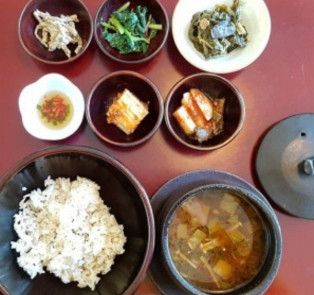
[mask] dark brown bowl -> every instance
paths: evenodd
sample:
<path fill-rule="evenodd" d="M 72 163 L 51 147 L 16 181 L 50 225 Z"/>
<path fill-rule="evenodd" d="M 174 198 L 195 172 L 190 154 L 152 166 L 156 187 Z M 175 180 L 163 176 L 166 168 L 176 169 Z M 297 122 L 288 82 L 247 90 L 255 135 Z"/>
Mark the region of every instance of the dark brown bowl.
<path fill-rule="evenodd" d="M 0 293 L 11 295 L 40 295 L 44 294 L 57 295 L 61 294 L 76 295 L 121 295 L 129 295 L 133 294 L 145 277 L 154 249 L 155 234 L 154 219 L 149 199 L 143 187 L 130 171 L 121 163 L 107 154 L 95 149 L 77 146 L 57 146 L 38 151 L 26 157 L 11 168 L 0 180 L 0 224 L 1 228 L 0 243 Z M 32 280 L 18 265 L 16 261 L 17 257 L 16 252 L 10 248 L 10 242 L 18 238 L 13 228 L 13 215 L 18 211 L 19 203 L 24 195 L 37 188 L 43 188 L 44 181 L 49 175 L 53 179 L 60 177 L 65 177 L 73 180 L 78 176 L 85 177 L 97 183 L 100 187 L 100 194 L 106 205 L 111 208 L 110 212 L 115 216 L 119 224 L 123 225 L 127 241 L 125 245 L 125 252 L 117 257 L 111 271 L 102 276 L 94 291 L 87 288 L 78 288 L 75 283 L 64 284 L 57 278 L 48 272 L 37 276 Z"/>
<path fill-rule="evenodd" d="M 162 24 L 163 28 L 151 41 L 147 53 L 139 53 L 119 54 L 118 50 L 112 48 L 108 42 L 103 38 L 103 31 L 101 23 L 108 20 L 111 14 L 128 1 L 124 0 L 105 0 L 98 10 L 94 22 L 94 31 L 95 39 L 101 51 L 109 57 L 114 60 L 119 62 L 132 64 L 144 62 L 149 60 L 155 56 L 162 48 L 167 38 L 169 30 L 169 22 L 167 14 L 165 10 L 161 4 L 158 0 L 152 0 L 148 1 L 144 0 L 132 0 L 129 8 L 134 8 L 139 5 L 148 7 L 148 13 L 153 16 L 157 23 Z"/>
<path fill-rule="evenodd" d="M 92 19 L 90 13 L 84 3 L 79 0 L 30 0 L 24 8 L 20 16 L 18 24 L 18 34 L 20 42 L 27 53 L 37 60 L 49 64 L 64 64 L 75 60 L 82 56 L 90 44 L 93 34 Z M 76 25 L 76 28 L 83 41 L 83 48 L 77 55 L 73 55 L 73 52 L 76 47 L 76 44 L 68 46 L 71 50 L 72 54 L 71 58 L 67 58 L 64 52 L 60 49 L 50 52 L 37 40 L 34 34 L 35 27 L 38 23 L 34 17 L 33 12 L 37 9 L 44 12 L 48 12 L 54 16 L 77 14 L 79 21 Z"/>
<path fill-rule="evenodd" d="M 135 146 L 142 143 L 150 138 L 158 129 L 163 119 L 164 107 L 163 100 L 159 91 L 152 81 L 137 72 L 129 71 L 117 71 L 107 74 L 99 79 L 92 88 L 87 98 L 86 115 L 88 123 L 94 132 L 103 140 L 111 144 L 123 147 Z M 143 120 L 132 134 L 127 135 L 116 126 L 112 124 L 108 124 L 106 118 L 106 114 L 109 107 L 113 102 L 115 95 L 127 88 L 143 102 L 148 103 L 148 109 L 149 113 Z"/>
<path fill-rule="evenodd" d="M 169 130 L 176 140 L 189 147 L 198 150 L 211 150 L 219 148 L 231 142 L 238 134 L 242 128 L 245 117 L 245 106 L 243 98 L 237 87 L 230 81 L 218 75 L 207 73 L 197 73 L 182 79 L 173 86 L 168 95 L 165 104 L 165 121 Z M 224 117 L 224 125 L 223 132 L 206 141 L 200 143 L 186 135 L 181 128 L 173 115 L 174 111 L 181 105 L 181 101 L 184 93 L 189 91 L 192 88 L 197 88 L 214 99 L 222 98 L 223 96 L 226 100 L 223 117 Z"/>
<path fill-rule="evenodd" d="M 262 198 L 254 192 L 238 186 L 217 183 L 199 186 L 183 194 L 169 197 L 163 205 L 156 225 L 160 228 L 160 237 L 162 252 L 162 262 L 167 272 L 172 281 L 177 285 L 179 290 L 182 290 L 182 294 L 197 295 L 220 294 L 237 295 L 241 294 L 254 295 L 264 294 L 270 286 L 278 272 L 281 261 L 282 253 L 282 240 L 281 229 L 278 220 L 274 211 L 265 198 Z M 233 194 L 247 203 L 258 215 L 262 226 L 265 232 L 265 252 L 259 268 L 255 275 L 251 279 L 232 289 L 216 291 L 208 290 L 203 290 L 195 287 L 182 277 L 175 265 L 171 257 L 169 246 L 169 230 L 171 222 L 176 211 L 185 201 L 195 198 L 205 193 L 209 193 L 215 191 L 219 191 L 222 193 L 228 192 Z"/>

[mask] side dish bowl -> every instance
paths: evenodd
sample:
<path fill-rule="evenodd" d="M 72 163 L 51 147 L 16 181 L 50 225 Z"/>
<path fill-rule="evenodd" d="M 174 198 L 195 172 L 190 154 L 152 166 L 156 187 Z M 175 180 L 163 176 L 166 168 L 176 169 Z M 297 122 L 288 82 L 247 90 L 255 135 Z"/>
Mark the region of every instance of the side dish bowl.
<path fill-rule="evenodd" d="M 0 222 L 1 228 L 0 251 L 0 291 L 7 295 L 28 294 L 36 295 L 42 294 L 44 290 L 49 290 L 49 294 L 55 295 L 60 294 L 78 294 L 85 295 L 90 294 L 115 295 L 119 294 L 132 295 L 145 277 L 153 253 L 155 236 L 154 219 L 148 196 L 143 187 L 130 171 L 121 163 L 107 154 L 95 149 L 79 146 L 58 146 L 49 148 L 30 154 L 16 164 L 4 174 L 0 180 Z M 16 240 L 17 236 L 13 228 L 13 215 L 18 211 L 19 203 L 24 195 L 38 188 L 43 188 L 44 181 L 49 175 L 53 179 L 64 176 L 73 180 L 78 176 L 85 177 L 95 182 L 101 187 L 100 192 L 101 197 L 119 223 L 123 225 L 127 241 L 125 245 L 125 252 L 117 257 L 110 272 L 102 276 L 93 292 L 88 288 L 79 289 L 74 283 L 65 284 L 48 272 L 37 276 L 32 280 L 18 265 L 16 261 L 17 257 L 16 252 L 10 248 L 10 242 Z"/>
<path fill-rule="evenodd" d="M 142 143 L 149 139 L 158 129 L 163 119 L 164 107 L 163 100 L 159 91 L 152 81 L 140 74 L 132 71 L 117 71 L 108 74 L 100 78 L 94 85 L 90 91 L 87 100 L 86 111 L 86 115 L 88 123 L 94 132 L 104 141 L 117 146 L 126 147 L 134 146 Z M 148 106 L 148 115 L 142 120 L 133 133 L 128 135 L 121 130 L 116 125 L 107 123 L 107 112 L 109 108 L 113 103 L 118 94 L 127 89 L 134 94 L 137 98 Z"/>
<path fill-rule="evenodd" d="M 179 0 L 175 8 L 172 18 L 172 34 L 177 48 L 185 60 L 200 70 L 219 74 L 223 74 L 238 71 L 248 66 L 256 60 L 263 52 L 269 40 L 271 31 L 271 18 L 265 1 L 261 0 L 254 0 L 244 1 L 242 12 L 242 22 L 248 33 L 248 42 L 245 48 L 238 48 L 226 55 L 208 59 L 206 60 L 200 52 L 195 49 L 192 43 L 189 39 L 188 32 L 192 17 L 196 13 L 206 10 L 213 11 L 216 5 L 226 4 L 231 7 L 233 0 L 215 0 L 211 1 L 197 0 L 193 1 L 187 0 Z"/>
<path fill-rule="evenodd" d="M 88 47 L 93 37 L 93 28 L 91 15 L 85 4 L 79 0 L 56 0 L 52 1 L 48 0 L 31 0 L 25 6 L 20 16 L 18 24 L 18 34 L 20 42 L 26 52 L 35 59 L 41 62 L 49 64 L 65 64 L 76 60 L 84 54 Z M 69 44 L 68 47 L 72 53 L 69 59 L 61 49 L 57 49 L 53 51 L 50 51 L 39 42 L 34 33 L 38 22 L 33 15 L 33 12 L 38 9 L 43 12 L 48 12 L 50 15 L 60 17 L 60 15 L 64 15 L 68 16 L 76 14 L 79 21 L 75 23 L 75 27 L 82 41 L 82 46 L 80 50 L 76 55 L 74 51 L 77 45 L 75 44 Z"/>
<path fill-rule="evenodd" d="M 148 49 L 145 53 L 141 52 L 136 52 L 124 54 L 120 54 L 118 50 L 110 46 L 110 44 L 103 38 L 103 28 L 102 23 L 107 22 L 113 12 L 120 8 L 128 1 L 124 0 L 105 0 L 99 8 L 96 14 L 94 22 L 94 31 L 95 39 L 101 51 L 110 58 L 118 62 L 130 64 L 146 62 L 156 56 L 158 52 L 162 49 L 166 41 L 169 31 L 169 27 L 170 27 L 167 13 L 161 3 L 157 0 L 146 1 L 144 0 L 136 0 L 130 1 L 130 5 L 128 9 L 134 9 L 138 6 L 147 7 L 147 18 L 150 14 L 155 19 L 157 23 L 162 25 L 162 30 L 158 31 L 156 36 L 149 43 Z"/>
<path fill-rule="evenodd" d="M 230 142 L 238 135 L 242 128 L 245 118 L 245 104 L 241 93 L 237 87 L 230 81 L 218 75 L 207 73 L 197 73 L 182 79 L 176 83 L 168 93 L 165 104 L 165 120 L 167 127 L 176 140 L 188 147 L 198 150 L 213 150 L 222 147 Z M 193 87 L 202 91 L 207 96 L 215 100 L 221 98 L 225 98 L 225 104 L 223 114 L 223 131 L 217 135 L 203 142 L 199 142 L 184 133 L 173 114 L 181 104 L 184 93 L 189 92 Z"/>
<path fill-rule="evenodd" d="M 23 125 L 27 132 L 33 136 L 45 140 L 60 140 L 71 136 L 80 126 L 84 117 L 85 105 L 85 101 L 82 93 L 78 87 L 65 77 L 56 73 L 51 73 L 43 76 L 39 79 L 23 88 L 20 94 L 18 103 Z M 54 126 L 46 125 L 42 119 L 38 106 L 42 103 L 44 96 L 50 93 L 62 94 L 68 99 L 72 109 L 70 121 L 65 125 L 59 128 L 54 128 Z"/>
<path fill-rule="evenodd" d="M 245 294 L 252 295 L 263 294 L 270 286 L 278 271 L 282 253 L 282 240 L 280 227 L 275 213 L 268 203 L 252 192 L 240 187 L 223 184 L 210 184 L 197 187 L 178 197 L 168 199 L 163 206 L 157 222 L 161 229 L 161 242 L 163 262 L 170 277 L 180 288 L 188 294 L 198 295 L 215 294 Z M 174 235 L 183 235 L 182 222 L 195 222 L 199 225 L 193 235 L 189 235 L 189 230 L 186 238 L 192 243 L 190 252 L 180 252 L 181 258 L 191 264 L 184 267 L 184 275 L 179 269 L 185 263 L 178 264 L 176 256 L 181 249 L 170 249 L 175 245 L 183 245 L 185 241 L 179 242 L 173 239 L 183 239 Z M 258 268 L 246 280 L 230 288 L 224 287 L 228 280 L 233 281 L 232 275 L 237 280 L 255 263 Z M 252 247 L 245 261 L 250 267 L 245 267 L 241 270 L 241 262 L 237 265 L 231 264 L 240 261 L 245 248 L 241 241 L 243 241 Z M 204 270 L 205 277 L 199 273 L 189 280 L 189 267 L 193 268 L 193 264 L 198 264 L 197 271 Z M 179 219 L 177 214 L 182 207 L 184 212 L 189 212 L 191 219 L 182 214 Z M 207 279 L 212 285 L 216 285 L 214 289 L 206 289 Z M 230 215 L 230 220 L 219 219 L 221 214 Z M 201 254 L 193 249 L 198 247 L 202 249 Z M 202 283 L 196 287 L 197 278 Z M 240 222 L 245 216 L 246 223 Z M 256 255 L 260 255 L 260 260 L 256 259 Z M 249 237 L 243 237 L 251 234 L 252 241 Z M 233 246 L 229 246 L 229 239 Z M 219 202 L 215 205 L 214 199 Z M 230 200 L 231 196 L 237 198 Z M 215 256 L 221 251 L 220 256 Z M 196 256 L 194 261 L 193 252 Z M 208 229 L 208 234 L 204 234 Z M 211 206 L 207 204 L 206 199 Z M 195 231 L 196 225 L 193 225 Z"/>

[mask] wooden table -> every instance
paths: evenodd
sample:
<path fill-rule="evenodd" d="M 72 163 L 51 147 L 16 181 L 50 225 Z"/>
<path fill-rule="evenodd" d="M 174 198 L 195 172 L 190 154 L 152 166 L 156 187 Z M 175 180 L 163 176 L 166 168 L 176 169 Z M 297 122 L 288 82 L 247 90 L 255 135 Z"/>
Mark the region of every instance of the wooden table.
<path fill-rule="evenodd" d="M 164 98 L 175 82 L 188 75 L 199 72 L 182 58 L 174 44 L 171 31 L 164 49 L 152 60 L 140 65 L 125 65 L 114 62 L 102 54 L 93 40 L 88 50 L 79 61 L 69 65 L 57 66 L 44 65 L 35 61 L 24 51 L 18 40 L 17 29 L 18 18 L 26 2 L 21 0 L 11 1 L 1 0 L 1 50 L 0 67 L 2 71 L 0 85 L 1 102 L 0 113 L 1 122 L 0 127 L 1 148 L 0 163 L 0 175 L 22 158 L 35 151 L 53 145 L 65 144 L 84 145 L 100 149 L 120 160 L 131 170 L 143 185 L 150 196 L 167 181 L 182 173 L 197 169 L 216 169 L 231 172 L 252 183 L 260 189 L 256 180 L 254 164 L 256 151 L 263 136 L 268 129 L 280 120 L 291 115 L 307 112 L 314 112 L 314 37 L 314 0 L 290 1 L 266 1 L 272 18 L 272 32 L 268 46 L 258 60 L 244 70 L 223 76 L 232 81 L 241 91 L 245 99 L 247 116 L 243 129 L 236 139 L 226 146 L 213 152 L 202 152 L 189 149 L 176 142 L 170 135 L 164 124 L 156 134 L 145 144 L 131 149 L 117 148 L 103 142 L 92 132 L 85 120 L 77 133 L 65 140 L 56 142 L 42 141 L 31 136 L 23 129 L 17 103 L 19 94 L 22 88 L 49 72 L 61 73 L 74 82 L 86 96 L 94 83 L 104 74 L 117 70 L 132 70 L 140 72 L 149 78 L 156 84 Z M 312 295 L 314 291 L 314 221 L 294 217 L 282 211 L 273 204 L 282 229 L 283 239 L 283 258 L 278 274 L 267 295 L 281 294 L 288 295 Z M 136 293 L 140 295 L 160 294 L 147 277 Z M 161 0 L 168 13 L 170 20 L 177 1 L 173 0 Z M 86 4 L 93 17 L 102 0 L 89 1 L 85 0 Z"/>

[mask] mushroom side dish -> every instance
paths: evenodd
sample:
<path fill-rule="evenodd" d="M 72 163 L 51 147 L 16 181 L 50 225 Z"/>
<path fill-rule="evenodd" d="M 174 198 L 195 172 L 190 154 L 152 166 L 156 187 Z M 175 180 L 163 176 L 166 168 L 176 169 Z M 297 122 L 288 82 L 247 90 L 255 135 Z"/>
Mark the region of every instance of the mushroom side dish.
<path fill-rule="evenodd" d="M 81 38 L 75 27 L 75 23 L 80 22 L 76 14 L 70 16 L 62 15 L 61 13 L 60 17 L 50 15 L 50 13 L 37 10 L 32 13 L 38 22 L 36 27 L 34 33 L 36 37 L 42 45 L 46 47 L 51 52 L 57 49 L 63 50 L 67 58 L 71 58 L 71 51 L 68 46 L 71 44 L 78 44 L 74 51 L 75 54 L 77 54 L 81 51 L 83 47 L 83 43 Z"/>

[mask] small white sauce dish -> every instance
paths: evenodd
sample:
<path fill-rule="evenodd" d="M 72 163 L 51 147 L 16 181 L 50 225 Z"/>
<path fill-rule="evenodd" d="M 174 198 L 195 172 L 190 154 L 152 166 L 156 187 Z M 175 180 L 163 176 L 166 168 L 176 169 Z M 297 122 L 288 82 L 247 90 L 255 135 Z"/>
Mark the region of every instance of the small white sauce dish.
<path fill-rule="evenodd" d="M 18 103 L 23 125 L 28 133 L 37 138 L 44 140 L 59 140 L 67 138 L 77 131 L 83 120 L 85 109 L 85 101 L 82 93 L 78 87 L 65 77 L 56 73 L 50 73 L 43 76 L 39 79 L 23 88 L 20 94 Z M 70 122 L 62 128 L 58 129 L 52 129 L 45 125 L 41 120 L 37 106 L 45 95 L 51 91 L 56 91 L 62 93 L 69 98 L 73 107 L 73 114 Z"/>
<path fill-rule="evenodd" d="M 244 48 L 238 48 L 234 50 L 226 55 L 205 60 L 202 54 L 195 49 L 188 36 L 188 32 L 193 15 L 204 10 L 213 11 L 217 4 L 232 6 L 234 0 L 179 0 L 176 6 L 172 18 L 172 32 L 175 44 L 182 56 L 191 64 L 197 68 L 204 71 L 219 74 L 224 74 L 238 71 L 248 66 L 256 60 L 263 52 L 269 40 L 271 32 L 271 18 L 266 3 L 262 0 L 243 0 L 242 15 L 242 23 L 248 31 L 248 45 Z"/>

